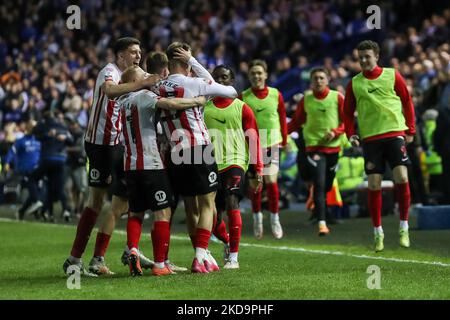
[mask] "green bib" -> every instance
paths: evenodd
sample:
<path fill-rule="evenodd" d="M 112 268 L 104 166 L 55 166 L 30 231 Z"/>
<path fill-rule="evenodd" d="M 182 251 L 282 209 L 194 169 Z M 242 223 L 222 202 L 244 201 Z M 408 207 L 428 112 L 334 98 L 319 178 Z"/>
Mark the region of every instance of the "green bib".
<path fill-rule="evenodd" d="M 306 93 L 304 100 L 304 105 L 306 116 L 306 122 L 303 127 L 303 131 L 306 147 L 313 146 L 333 147 L 337 147 L 341 145 L 341 139 L 338 138 L 334 139 L 330 142 L 323 141 L 323 138 L 326 133 L 332 129 L 337 128 L 339 124 L 338 92 L 334 90 L 330 90 L 326 98 L 321 100 L 316 98 L 312 92 Z"/>
<path fill-rule="evenodd" d="M 255 96 L 250 88 L 242 92 L 243 101 L 251 108 L 254 113 L 257 122 L 260 138 L 261 148 L 266 148 L 282 142 L 282 138 L 279 115 L 278 112 L 278 101 L 279 93 L 277 89 L 269 87 L 268 90 L 269 90 L 268 94 L 264 99 L 260 99 Z"/>
<path fill-rule="evenodd" d="M 214 148 L 215 156 L 219 171 L 234 165 L 240 167 L 245 171 L 247 171 L 249 159 L 248 154 L 248 149 L 242 124 L 242 114 L 244 102 L 236 98 L 227 108 L 217 108 L 212 101 L 208 101 L 204 109 L 204 119 L 210 135 Z"/>
<path fill-rule="evenodd" d="M 360 135 L 363 139 L 385 133 L 395 131 L 407 130 L 408 128 L 405 123 L 405 119 L 402 110 L 402 104 L 400 98 L 396 94 L 394 89 L 395 81 L 395 69 L 391 68 L 384 68 L 381 74 L 377 79 L 371 80 L 365 78 L 361 72 L 352 79 L 352 86 L 356 101 L 356 109 L 358 113 L 358 120 Z"/>

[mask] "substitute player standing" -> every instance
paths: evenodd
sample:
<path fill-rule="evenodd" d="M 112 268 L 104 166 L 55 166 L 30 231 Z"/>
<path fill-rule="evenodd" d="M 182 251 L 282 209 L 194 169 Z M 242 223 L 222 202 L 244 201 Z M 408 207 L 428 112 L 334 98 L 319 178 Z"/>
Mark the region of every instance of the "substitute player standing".
<path fill-rule="evenodd" d="M 261 158 L 261 151 L 259 141 L 258 130 L 253 112 L 242 100 L 217 97 L 205 104 L 205 122 L 211 136 L 215 151 L 215 156 L 219 172 L 219 186 L 216 198 L 216 207 L 218 211 L 218 216 L 221 217 L 221 211 L 226 210 L 228 218 L 229 232 L 229 256 L 225 257 L 225 269 L 239 269 L 238 256 L 239 243 L 241 237 L 242 223 L 239 202 L 242 198 L 242 190 L 245 176 L 249 163 L 254 166 L 257 180 L 262 184 L 262 174 L 263 166 Z M 220 65 L 214 69 L 212 76 L 216 82 L 225 85 L 232 85 L 234 81 L 234 73 L 228 66 Z M 224 225 L 223 219 L 219 218 L 218 227 Z"/>
<path fill-rule="evenodd" d="M 122 71 L 133 65 L 139 65 L 141 57 L 140 42 L 136 38 L 126 37 L 117 40 L 114 46 L 116 61 L 108 64 L 101 70 L 97 78 L 88 126 L 85 135 L 85 147 L 89 162 L 89 195 L 86 207 L 83 211 L 77 227 L 76 235 L 69 258 L 64 262 L 63 269 L 66 273 L 69 266 L 74 266 L 82 274 L 91 276 L 95 274 L 111 274 L 103 258 L 115 225 L 115 218 L 128 210 L 128 203 L 126 197 L 126 188 L 114 188 L 113 192 L 112 207 L 98 235 L 94 253 L 94 257 L 91 261 L 89 271 L 84 268 L 81 259 L 98 216 L 104 204 L 104 198 L 112 181 L 113 159 L 122 159 L 123 147 L 120 143 L 120 134 L 122 129 L 119 109 L 113 99 L 123 94 L 152 86 L 160 80 L 159 76 L 151 76 L 147 78 L 133 83 L 119 84 Z"/>
<path fill-rule="evenodd" d="M 242 92 L 241 99 L 252 109 L 257 121 L 263 157 L 263 161 L 265 166 L 264 173 L 264 182 L 267 194 L 271 219 L 272 234 L 277 239 L 283 238 L 283 232 L 279 218 L 279 194 L 277 181 L 279 166 L 279 146 L 285 146 L 287 142 L 287 134 L 286 115 L 283 97 L 276 88 L 269 87 L 265 84 L 268 77 L 268 72 L 267 64 L 261 60 L 252 60 L 249 65 L 248 77 L 252 87 Z M 255 188 L 257 184 L 254 175 L 249 181 L 252 188 L 252 205 L 254 224 L 254 233 L 256 238 L 260 240 L 263 236 L 263 216 L 261 208 L 262 189 L 255 193 Z"/>
<path fill-rule="evenodd" d="M 170 185 L 159 151 L 156 134 L 156 108 L 162 108 L 170 110 L 182 110 L 193 107 L 201 107 L 207 100 L 203 97 L 187 99 L 179 98 L 171 99 L 163 98 L 159 99 L 154 93 L 148 90 L 141 90 L 120 96 L 117 103 L 121 106 L 122 115 L 121 119 L 124 130 L 125 152 L 125 175 L 128 189 L 130 212 L 127 227 L 128 246 L 130 250 L 129 260 L 130 266 L 130 271 L 133 276 L 142 275 L 138 247 L 142 226 L 142 222 L 145 210 L 151 209 L 155 216 L 151 234 L 155 264 L 152 269 L 153 275 L 166 275 L 174 273 L 169 266 L 164 263 L 170 240 L 170 228 L 169 223 L 171 216 L 171 207 L 173 203 L 173 196 Z M 131 66 L 122 74 L 122 83 L 128 83 L 143 80 L 146 74 L 139 66 Z"/>
<path fill-rule="evenodd" d="M 405 248 L 410 246 L 408 227 L 408 213 L 410 205 L 410 192 L 408 180 L 407 167 L 410 163 L 407 153 L 406 144 L 412 142 L 415 131 L 415 122 L 414 107 L 404 79 L 399 72 L 392 68 L 382 68 L 377 65 L 379 57 L 379 45 L 375 42 L 368 40 L 362 42 L 357 46 L 358 56 L 362 71 L 351 79 L 346 90 L 344 113 L 345 129 L 350 142 L 356 146 L 360 144 L 359 136 L 361 137 L 365 161 L 365 171 L 368 176 L 368 205 L 374 228 L 375 252 L 383 251 L 384 245 L 384 235 L 381 223 L 382 195 L 381 186 L 386 160 L 393 170 L 396 197 L 399 205 L 400 217 L 400 245 Z M 359 137 L 355 131 L 354 114 L 357 110 L 358 117 Z"/>
<path fill-rule="evenodd" d="M 314 188 L 314 213 L 318 220 L 319 236 L 326 236 L 330 231 L 325 222 L 326 212 L 326 193 L 332 189 L 333 183 L 335 177 L 340 149 L 340 135 L 344 133 L 343 113 L 344 101 L 343 95 L 336 91 L 332 90 L 328 87 L 329 77 L 327 70 L 321 67 L 317 67 L 311 71 L 310 76 L 312 91 L 306 93 L 300 101 L 292 120 L 288 125 L 288 132 L 298 131 L 303 125 L 303 135 L 305 140 L 307 159 L 304 170 L 304 174 L 308 181 L 311 182 Z"/>

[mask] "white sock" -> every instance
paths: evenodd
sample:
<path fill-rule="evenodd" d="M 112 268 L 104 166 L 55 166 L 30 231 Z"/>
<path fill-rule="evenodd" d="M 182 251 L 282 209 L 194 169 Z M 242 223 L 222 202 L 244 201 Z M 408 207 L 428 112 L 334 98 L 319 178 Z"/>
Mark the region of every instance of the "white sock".
<path fill-rule="evenodd" d="M 271 213 L 271 221 L 272 223 L 279 222 L 279 214 L 277 213 Z"/>
<path fill-rule="evenodd" d="M 76 264 L 80 263 L 81 259 L 80 258 L 76 258 L 76 257 L 71 256 L 70 255 L 69 260 L 72 264 Z"/>
<path fill-rule="evenodd" d="M 403 229 L 408 230 L 409 228 L 408 221 L 406 220 L 400 220 L 400 228 Z"/>
<path fill-rule="evenodd" d="M 154 264 L 156 267 L 161 269 L 164 268 L 165 264 L 164 266 L 164 262 L 155 262 L 155 264 Z"/>
<path fill-rule="evenodd" d="M 230 260 L 234 262 L 238 262 L 238 252 L 234 252 L 230 253 Z"/>
<path fill-rule="evenodd" d="M 319 227 L 326 226 L 326 221 L 324 220 L 320 220 L 319 223 Z"/>
<path fill-rule="evenodd" d="M 382 227 L 383 226 L 378 226 L 380 227 L 375 227 L 374 229 L 374 233 L 375 235 L 384 234 Z"/>
<path fill-rule="evenodd" d="M 263 216 L 262 212 L 256 212 L 258 213 L 254 213 L 253 216 L 254 220 L 260 223 L 262 223 L 263 217 Z"/>
<path fill-rule="evenodd" d="M 168 259 L 164 261 L 165 264 L 169 264 L 170 262 L 170 260 Z"/>
<path fill-rule="evenodd" d="M 195 249 L 195 255 L 199 263 L 202 263 L 206 257 L 206 249 L 197 247 Z"/>

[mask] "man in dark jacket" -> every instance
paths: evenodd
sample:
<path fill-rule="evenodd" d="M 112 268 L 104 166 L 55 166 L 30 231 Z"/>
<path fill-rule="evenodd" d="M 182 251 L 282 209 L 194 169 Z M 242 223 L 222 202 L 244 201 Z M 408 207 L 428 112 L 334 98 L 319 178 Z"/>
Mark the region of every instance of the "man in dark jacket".
<path fill-rule="evenodd" d="M 433 138 L 433 142 L 435 151 L 439 154 L 442 160 L 442 166 L 443 174 L 442 172 L 443 190 L 443 197 L 440 202 L 444 204 L 450 204 L 450 130 L 448 129 L 450 126 L 450 102 L 448 106 L 439 110 L 439 114 L 436 123 L 436 128 L 434 132 Z"/>
<path fill-rule="evenodd" d="M 53 203 L 58 200 L 62 202 L 63 216 L 67 222 L 70 218 L 70 211 L 67 202 L 67 196 L 64 192 L 64 185 L 65 179 L 64 172 L 64 168 L 67 158 L 67 154 L 66 145 L 72 143 L 72 137 L 62 119 L 59 112 L 47 110 L 43 113 L 43 118 L 34 129 L 34 133 L 36 137 L 41 143 L 41 159 L 37 171 L 37 175 L 47 177 L 47 194 L 44 205 L 43 218 L 46 219 L 45 211 L 48 211 L 50 221 L 54 222 L 53 211 Z"/>

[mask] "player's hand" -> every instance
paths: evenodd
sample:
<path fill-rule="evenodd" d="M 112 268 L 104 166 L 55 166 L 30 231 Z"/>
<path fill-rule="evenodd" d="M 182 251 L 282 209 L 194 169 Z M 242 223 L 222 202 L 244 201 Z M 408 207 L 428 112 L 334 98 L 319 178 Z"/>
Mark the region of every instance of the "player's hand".
<path fill-rule="evenodd" d="M 414 136 L 412 135 L 406 135 L 406 144 L 409 144 L 413 142 L 414 138 Z"/>
<path fill-rule="evenodd" d="M 187 64 L 192 56 L 190 52 L 182 48 L 178 48 L 174 53 L 174 58 L 180 60 L 185 63 Z"/>
<path fill-rule="evenodd" d="M 161 81 L 161 77 L 159 75 L 155 74 L 148 74 L 142 82 L 142 87 L 145 88 L 149 88 L 153 86 L 160 81 Z"/>
<path fill-rule="evenodd" d="M 349 141 L 353 147 L 357 147 L 360 146 L 359 136 L 355 135 L 354 135 L 350 137 Z"/>
<path fill-rule="evenodd" d="M 332 131 L 327 132 L 324 136 L 324 138 L 323 138 L 325 142 L 331 142 L 336 136 L 336 134 Z"/>
<path fill-rule="evenodd" d="M 256 179 L 255 194 L 260 192 L 262 188 L 263 184 L 263 179 L 262 175 L 258 174 L 259 173 L 255 173 L 256 177 L 255 177 Z"/>
<path fill-rule="evenodd" d="M 195 100 L 197 104 L 199 107 L 205 105 L 207 101 L 206 97 L 204 96 L 199 96 L 195 98 Z"/>
<path fill-rule="evenodd" d="M 57 140 L 62 142 L 66 140 L 67 137 L 65 136 L 67 135 L 61 134 L 57 135 L 56 138 Z"/>

